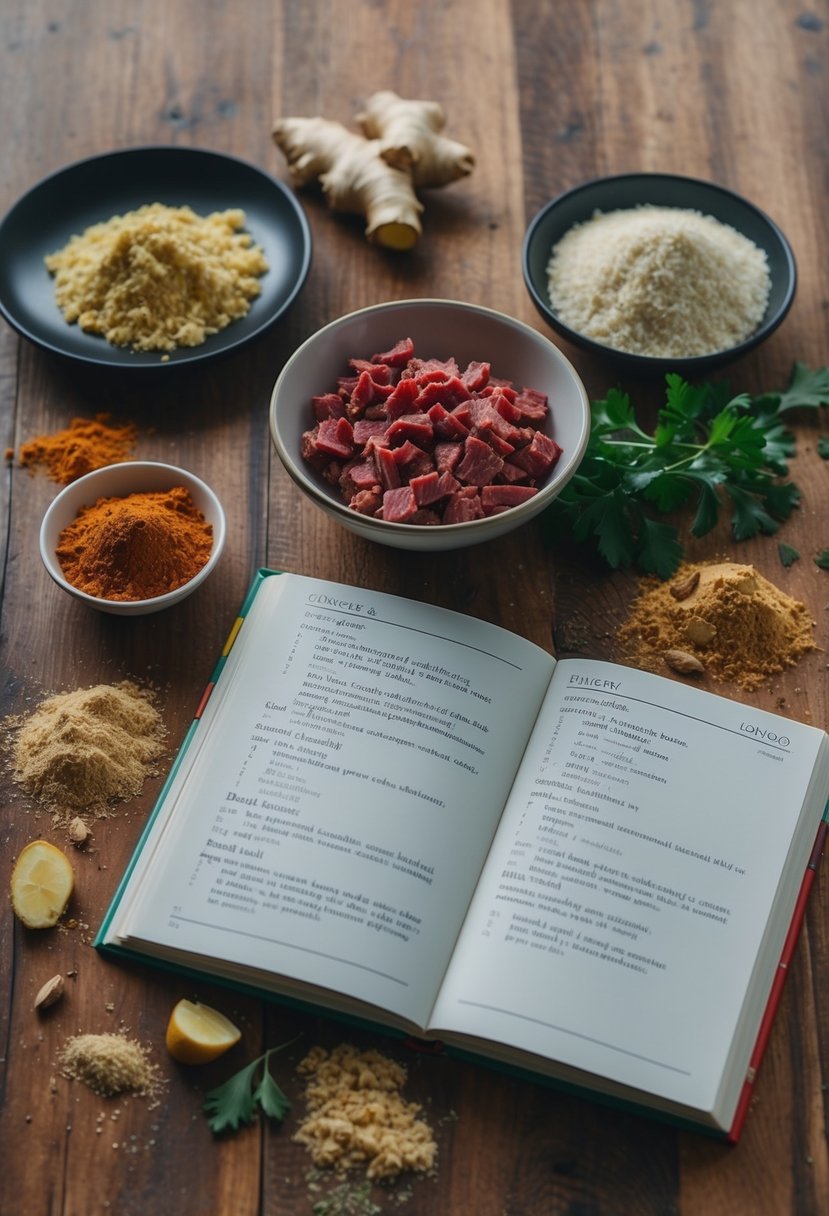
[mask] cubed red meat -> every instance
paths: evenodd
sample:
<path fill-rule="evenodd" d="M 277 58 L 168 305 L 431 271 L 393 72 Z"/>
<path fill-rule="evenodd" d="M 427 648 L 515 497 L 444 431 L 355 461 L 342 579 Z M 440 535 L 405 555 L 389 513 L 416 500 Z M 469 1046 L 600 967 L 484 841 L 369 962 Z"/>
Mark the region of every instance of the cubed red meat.
<path fill-rule="evenodd" d="M 489 362 L 470 361 L 461 373 L 455 358 L 416 358 L 412 339 L 403 338 L 390 349 L 366 359 L 355 355 L 347 361 L 350 374 L 337 378 L 336 390 L 313 396 L 311 406 L 316 425 L 300 436 L 301 455 L 324 479 L 337 487 L 344 500 L 356 512 L 399 522 L 429 526 L 468 521 L 505 511 L 531 498 L 560 457 L 562 448 L 542 429 L 550 411 L 546 395 L 532 388 L 517 389 L 511 382 L 492 376 Z"/>

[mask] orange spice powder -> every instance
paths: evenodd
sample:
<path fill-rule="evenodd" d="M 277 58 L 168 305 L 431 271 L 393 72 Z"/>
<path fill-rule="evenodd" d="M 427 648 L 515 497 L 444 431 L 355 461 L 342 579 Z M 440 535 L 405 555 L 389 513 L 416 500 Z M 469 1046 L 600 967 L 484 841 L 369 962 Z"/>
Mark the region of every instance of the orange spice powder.
<path fill-rule="evenodd" d="M 79 417 L 73 419 L 68 427 L 54 433 L 36 436 L 22 445 L 19 451 L 19 464 L 24 467 L 45 466 L 50 479 L 63 485 L 69 484 L 90 471 L 114 463 L 119 463 L 129 459 L 135 445 L 138 433 L 136 425 L 129 421 L 118 423 L 112 422 L 110 413 L 100 413 L 91 419 Z M 14 452 L 7 452 L 8 459 Z"/>
<path fill-rule="evenodd" d="M 122 498 L 101 498 L 81 511 L 60 534 L 56 551 L 64 575 L 71 584 L 87 594 L 104 599 L 126 601 L 150 599 L 167 593 L 190 581 L 209 560 L 213 542 L 212 526 L 198 509 L 185 487 L 178 486 L 169 490 L 134 493 Z"/>

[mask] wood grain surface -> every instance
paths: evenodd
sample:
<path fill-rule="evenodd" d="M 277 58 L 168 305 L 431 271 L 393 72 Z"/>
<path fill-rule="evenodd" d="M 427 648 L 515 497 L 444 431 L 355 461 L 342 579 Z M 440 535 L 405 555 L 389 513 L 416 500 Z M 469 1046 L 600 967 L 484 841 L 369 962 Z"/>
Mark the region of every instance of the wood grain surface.
<path fill-rule="evenodd" d="M 0 712 L 5 728 L 50 693 L 128 677 L 157 686 L 172 760 L 255 567 L 268 565 L 422 598 L 497 622 L 560 654 L 613 657 L 613 635 L 637 587 L 633 573 L 609 571 L 561 538 L 548 546 L 535 524 L 487 546 L 435 556 L 386 551 L 343 532 L 300 496 L 270 449 L 267 418 L 270 389 L 284 361 L 304 338 L 341 313 L 385 299 L 433 296 L 463 299 L 505 311 L 545 331 L 522 284 L 519 249 L 528 220 L 553 195 L 596 175 L 633 170 L 671 171 L 709 179 L 745 194 L 785 228 L 801 272 L 795 305 L 774 338 L 725 372 L 736 392 L 782 388 L 796 359 L 816 368 L 829 360 L 826 323 L 829 8 L 783 0 L 434 0 L 421 4 L 392 0 L 5 0 L 0 7 L 0 213 L 41 178 L 72 161 L 122 147 L 163 144 L 231 152 L 288 181 L 269 131 L 277 116 L 322 114 L 350 125 L 366 94 L 380 88 L 442 101 L 453 133 L 478 153 L 473 176 L 427 196 L 423 238 L 411 254 L 395 256 L 365 244 L 360 219 L 332 215 L 315 191 L 300 196 L 314 237 L 313 265 L 304 291 L 276 328 L 244 352 L 147 392 L 137 377 L 80 373 L 0 327 L 0 441 L 6 449 L 104 409 L 141 427 L 137 456 L 188 466 L 217 489 L 228 514 L 228 548 L 216 574 L 198 593 L 168 613 L 124 620 L 85 610 L 51 584 L 38 555 L 38 528 L 56 485 L 10 462 L 0 485 L 2 588 Z M 4 1216 L 300 1216 L 327 1194 L 332 1180 L 313 1176 L 305 1149 L 293 1142 L 297 1107 L 282 1126 L 258 1124 L 228 1139 L 213 1139 L 201 1110 L 204 1092 L 231 1072 L 228 1060 L 189 1070 L 167 1058 L 162 1041 L 169 1009 L 194 988 L 178 976 L 102 961 L 89 945 L 160 786 L 157 777 L 110 818 L 95 822 L 92 847 L 71 853 L 78 879 L 71 922 L 51 932 L 24 931 L 3 896 L 0 920 L 0 1213 Z M 360 1032 L 353 1039 L 406 1058 L 408 1097 L 422 1103 L 440 1144 L 436 1172 L 372 1191 L 378 1210 L 424 1216 L 821 1216 L 829 1211 L 826 1093 L 829 1074 L 829 873 L 819 877 L 742 1141 L 736 1149 L 461 1062 L 411 1053 Z M 690 558 L 725 554 L 749 562 L 812 608 L 820 647 L 827 646 L 828 575 L 811 558 L 829 544 L 827 470 L 815 447 L 829 427 L 825 410 L 795 419 L 798 453 L 791 467 L 804 501 L 778 536 L 736 545 L 724 529 L 687 547 Z M 168 1081 L 162 1103 L 103 1098 L 59 1075 L 56 1055 L 70 1034 L 120 1029 L 152 1047 Z M 309 1045 L 339 1043 L 344 1028 L 200 984 L 197 996 L 228 1011 L 243 1029 L 245 1058 L 302 1033 L 274 1070 L 298 1106 L 301 1091 L 293 1067 Z M 819 725 L 827 722 L 826 655 L 822 649 L 744 700 Z M 36 835 L 70 847 L 42 808 L 22 794 L 3 765 L 1 887 L 5 893 L 14 856 Z M 564 346 L 593 397 L 617 382 L 617 371 Z M 32 1009 L 36 990 L 57 971 L 68 977 L 65 1000 L 41 1016 Z M 650 409 L 659 396 L 653 383 L 624 383 Z M 789 570 L 779 563 L 778 539 L 804 554 Z"/>

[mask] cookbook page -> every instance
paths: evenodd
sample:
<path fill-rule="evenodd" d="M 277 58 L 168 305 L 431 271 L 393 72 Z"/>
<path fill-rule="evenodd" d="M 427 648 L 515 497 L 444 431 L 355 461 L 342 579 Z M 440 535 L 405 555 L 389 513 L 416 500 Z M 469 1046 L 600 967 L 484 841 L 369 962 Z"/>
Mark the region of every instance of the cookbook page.
<path fill-rule="evenodd" d="M 597 661 L 560 660 L 431 1021 L 436 1030 L 450 1028 L 515 1046 L 697 1109 L 713 1109 L 731 1051 L 748 1058 L 829 790 L 824 732 L 659 677 Z M 731 1088 L 743 1081 L 737 1067 Z"/>
<path fill-rule="evenodd" d="M 162 944 L 191 954 L 220 957 L 360 998 L 423 1024 L 445 967 L 555 662 L 541 649 L 495 626 L 429 605 L 291 575 L 264 578 L 139 859 L 105 940 Z"/>

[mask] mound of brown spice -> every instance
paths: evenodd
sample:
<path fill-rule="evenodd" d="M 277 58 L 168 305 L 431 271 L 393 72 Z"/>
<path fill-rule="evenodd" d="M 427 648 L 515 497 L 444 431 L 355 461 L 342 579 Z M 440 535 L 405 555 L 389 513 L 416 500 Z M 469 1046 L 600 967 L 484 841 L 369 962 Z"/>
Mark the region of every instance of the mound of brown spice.
<path fill-rule="evenodd" d="M 119 601 L 135 601 L 155 598 L 174 590 L 190 581 L 209 560 L 213 542 L 213 527 L 195 505 L 186 487 L 176 486 L 169 490 L 134 493 L 122 498 L 102 498 L 80 511 L 75 519 L 60 533 L 56 554 L 66 579 L 80 590 L 97 598 Z"/>
<path fill-rule="evenodd" d="M 805 604 L 787 595 L 750 565 L 727 562 L 684 564 L 671 582 L 644 580 L 627 618 L 616 634 L 623 658 L 637 666 L 656 671 L 664 670 L 669 652 L 678 651 L 699 659 L 704 672 L 716 680 L 733 682 L 748 690 L 759 686 L 766 678 L 793 665 L 804 653 L 816 649 L 813 633 L 814 623 Z"/>
<path fill-rule="evenodd" d="M 18 728 L 12 755 L 12 775 L 15 782 L 43 804 L 56 808 L 69 820 L 77 809 L 84 808 L 102 817 L 112 804 L 140 793 L 146 777 L 154 773 L 163 750 L 164 726 L 152 692 L 128 680 L 115 685 L 100 685 L 50 696 Z"/>

